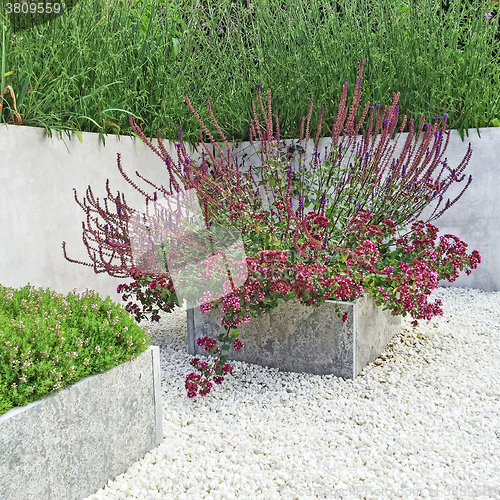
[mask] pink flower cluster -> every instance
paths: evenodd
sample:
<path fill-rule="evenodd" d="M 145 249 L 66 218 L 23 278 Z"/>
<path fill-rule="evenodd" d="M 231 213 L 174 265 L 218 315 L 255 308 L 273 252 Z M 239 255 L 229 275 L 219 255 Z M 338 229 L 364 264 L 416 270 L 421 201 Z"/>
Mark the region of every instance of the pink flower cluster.
<path fill-rule="evenodd" d="M 201 337 L 203 338 L 198 338 L 196 342 L 198 346 L 204 346 L 206 350 L 210 350 L 214 348 L 217 344 L 217 340 L 207 337 Z"/>
<path fill-rule="evenodd" d="M 202 374 L 192 373 L 186 376 L 185 386 L 189 398 L 193 398 L 198 395 L 205 396 L 209 393 L 212 387 L 211 378 L 215 384 L 221 384 L 228 373 L 232 373 L 233 369 L 229 364 L 225 363 L 226 356 L 220 356 L 221 349 L 216 347 L 217 340 L 207 337 L 203 337 L 196 340 L 198 346 L 204 346 L 206 351 L 217 352 L 219 355 L 212 366 L 205 361 L 200 362 L 199 358 L 194 358 L 189 362 Z M 244 344 L 237 338 L 227 336 L 227 340 L 223 343 L 232 342 L 235 352 L 244 347 Z"/>
<path fill-rule="evenodd" d="M 193 358 L 189 363 L 202 373 L 191 373 L 186 376 L 185 387 L 189 398 L 194 398 L 198 395 L 205 396 L 209 394 L 213 385 L 209 380 L 211 376 L 215 384 L 220 385 L 224 380 L 224 376 L 230 373 L 232 373 L 233 369 L 230 365 L 226 363 L 221 366 L 220 359 L 217 359 L 212 367 L 205 361 L 200 362 L 199 358 Z M 207 337 L 204 337 L 205 342 L 198 342 L 199 338 L 197 342 L 198 346 L 205 345 L 205 350 L 207 350 L 207 345 L 214 345 L 206 342 Z M 244 345 L 240 342 L 241 346 Z"/>
<path fill-rule="evenodd" d="M 147 313 L 151 313 L 151 321 L 160 321 L 159 310 L 171 312 L 177 303 L 177 300 L 172 280 L 168 275 L 159 275 L 143 273 L 138 267 L 132 267 L 129 272 L 134 281 L 129 284 L 120 284 L 117 288 L 117 293 L 127 292 L 122 295 L 122 299 L 125 301 L 135 294 L 135 298 L 143 304 L 142 311 L 140 306 L 130 301 L 126 304 L 125 309 L 129 312 L 135 315 L 136 321 L 140 322 L 143 318 L 147 317 Z M 154 308 L 152 304 L 158 304 L 158 308 Z"/>

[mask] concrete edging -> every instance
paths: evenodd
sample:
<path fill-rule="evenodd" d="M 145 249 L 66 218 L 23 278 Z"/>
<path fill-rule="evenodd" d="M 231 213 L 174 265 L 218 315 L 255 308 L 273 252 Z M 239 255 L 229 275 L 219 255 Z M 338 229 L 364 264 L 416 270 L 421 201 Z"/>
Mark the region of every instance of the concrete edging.
<path fill-rule="evenodd" d="M 354 302 L 338 302 L 342 310 L 348 312 L 348 319 L 345 324 L 337 316 L 334 305 L 335 301 L 328 300 L 318 308 L 303 305 L 296 298 L 286 302 L 280 299 L 278 307 L 263 315 L 237 327 L 245 347 L 236 352 L 232 349 L 227 352 L 228 360 L 235 360 L 279 369 L 286 372 L 302 372 L 323 375 L 329 374 L 348 379 L 354 379 L 367 364 L 375 360 L 384 350 L 394 335 L 401 331 L 402 316 L 392 316 L 390 310 L 383 311 L 381 307 L 376 306 L 373 297 L 366 293 Z M 221 314 L 219 310 L 204 313 L 198 308 L 187 309 L 188 351 L 192 355 L 208 355 L 204 348 L 196 345 L 196 339 L 204 336 L 215 338 L 225 331 L 219 321 Z"/>
<path fill-rule="evenodd" d="M 0 417 L 0 495 L 3 500 L 80 500 L 94 493 L 105 485 L 108 481 L 123 473 L 134 463 L 162 442 L 163 430 L 159 347 L 151 346 L 137 358 L 116 366 L 106 372 L 91 375 L 44 398 L 22 407 L 14 408 Z"/>

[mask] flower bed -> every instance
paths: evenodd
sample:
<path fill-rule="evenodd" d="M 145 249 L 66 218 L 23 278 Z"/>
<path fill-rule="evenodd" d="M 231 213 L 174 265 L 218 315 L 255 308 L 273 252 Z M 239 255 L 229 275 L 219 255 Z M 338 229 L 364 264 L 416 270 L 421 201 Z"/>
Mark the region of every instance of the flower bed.
<path fill-rule="evenodd" d="M 360 99 L 363 63 L 361 59 L 354 100 L 348 114 L 346 105 L 347 82 L 344 86 L 337 119 L 333 127 L 331 146 L 323 161 L 317 148 L 323 116 L 322 109 L 314 142 L 315 154 L 307 169 L 304 163 L 304 140 L 307 147 L 313 106 L 311 99 L 308 117 L 302 120 L 300 142 L 293 149 L 281 143 L 278 116 L 273 120 L 270 88 L 266 110 L 258 87 L 258 100 L 266 128 L 260 124 L 254 102 L 250 131 L 251 142 L 260 141 L 260 166 L 245 169 L 241 159 L 230 157 L 230 148 L 209 104 L 209 115 L 228 149 L 225 154 L 186 97 L 186 102 L 201 125 L 200 140 L 203 148 L 201 165 L 195 165 L 182 143 L 182 127 L 179 131 L 176 163 L 164 146 L 158 132 L 158 148 L 151 143 L 130 117 L 131 126 L 145 144 L 162 159 L 170 177 L 166 188 L 137 175 L 156 191 L 150 196 L 125 174 L 118 154 L 118 167 L 125 180 L 147 199 L 143 214 L 128 206 L 123 195 L 113 196 L 109 187 L 104 209 L 88 187 L 85 203 L 78 202 L 87 213 L 99 216 L 84 223 L 84 239 L 92 264 L 96 272 L 132 277 L 134 282 L 117 287 L 125 302 L 134 296 L 141 305 L 130 300 L 126 307 L 138 320 L 150 314 L 152 320 L 158 320 L 158 310 L 170 311 L 184 300 L 206 312 L 217 309 L 226 333 L 202 342 L 208 352 L 218 355 L 213 365 L 193 363 L 199 372 L 186 376 L 187 396 L 208 395 L 213 383 L 220 384 L 232 369 L 226 362 L 228 350 L 244 348 L 235 327 L 274 309 L 281 299 L 298 299 L 305 306 L 319 307 L 330 298 L 343 322 L 349 320 L 336 301 L 352 301 L 367 291 L 379 306 L 395 315 L 412 314 L 414 327 L 420 319 L 428 320 L 442 312 L 440 300 L 430 303 L 426 300 L 441 280 L 454 281 L 463 270 L 468 274 L 482 261 L 478 250 L 466 253 L 467 245 L 454 235 L 444 234 L 436 245 L 438 228 L 430 223 L 458 201 L 472 181 L 472 175 L 458 196 L 439 210 L 447 188 L 467 177 L 463 173 L 472 154 L 470 146 L 458 168 L 452 169 L 441 159 L 450 137 L 443 146 L 447 114 L 438 130 L 438 115 L 432 128 L 423 118 L 412 145 L 414 122 L 410 121 L 410 130 L 398 160 L 387 150 L 398 121 L 397 93 L 390 108 L 366 104 L 359 124 L 354 123 Z M 428 221 L 418 220 L 424 209 L 437 202 Z M 369 125 L 358 144 L 358 132 L 369 112 Z M 212 141 L 212 150 L 203 140 L 203 132 Z M 110 203 L 116 206 L 116 214 L 109 211 Z M 400 135 L 406 125 L 405 115 Z"/>
<path fill-rule="evenodd" d="M 161 443 L 163 436 L 163 427 L 159 351 L 158 346 L 151 346 L 137 357 L 104 372 L 89 376 L 48 396 L 22 407 L 17 407 L 0 416 L 0 488 L 2 500 L 50 499 L 55 500 L 80 500 L 102 487 L 110 480 L 124 472 L 135 462 Z"/>
<path fill-rule="evenodd" d="M 162 430 L 159 354 L 158 347 L 150 347 L 149 338 L 122 307 L 89 290 L 79 295 L 76 291 L 65 296 L 28 285 L 21 289 L 0 287 L 0 488 L 2 500 L 25 500 L 28 491 L 30 498 L 50 498 L 60 500 L 80 499 L 100 487 L 161 442 Z"/>
<path fill-rule="evenodd" d="M 55 392 L 92 374 L 102 372 L 135 357 L 149 347 L 149 340 L 143 329 L 139 328 L 132 318 L 121 306 L 112 303 L 110 299 L 103 300 L 91 289 L 79 295 L 76 291 L 65 296 L 48 290 L 37 289 L 28 285 L 18 290 L 7 287 L 0 288 L 0 415 L 15 407 L 22 407 L 51 393 Z"/>

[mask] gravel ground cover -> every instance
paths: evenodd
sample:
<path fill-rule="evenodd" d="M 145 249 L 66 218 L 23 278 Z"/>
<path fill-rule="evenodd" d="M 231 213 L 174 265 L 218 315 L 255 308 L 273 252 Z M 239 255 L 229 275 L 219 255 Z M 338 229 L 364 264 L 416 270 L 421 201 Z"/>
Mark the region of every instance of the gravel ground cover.
<path fill-rule="evenodd" d="M 390 499 L 394 498 L 481 499 L 500 498 L 500 292 L 488 293 L 473 289 L 439 287 L 431 297 L 442 298 L 444 314 L 413 329 L 408 317 L 403 319 L 403 329 L 376 361 L 364 369 L 355 381 L 329 376 L 287 373 L 233 361 L 234 375 L 212 390 L 206 398 L 188 399 L 184 387 L 184 377 L 192 371 L 187 346 L 185 311 L 181 309 L 170 315 L 164 313 L 160 323 L 150 326 L 151 343 L 161 347 L 164 442 L 87 500 L 122 499 L 177 499 L 181 500 L 222 499 Z"/>

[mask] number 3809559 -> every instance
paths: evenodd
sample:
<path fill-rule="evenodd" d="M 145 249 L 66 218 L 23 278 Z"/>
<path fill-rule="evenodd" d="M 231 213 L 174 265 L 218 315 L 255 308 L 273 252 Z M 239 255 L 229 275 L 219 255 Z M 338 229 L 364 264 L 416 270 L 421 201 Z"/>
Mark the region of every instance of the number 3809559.
<path fill-rule="evenodd" d="M 6 3 L 6 13 L 9 14 L 13 13 L 16 14 L 26 14 L 30 13 L 33 14 L 37 13 L 42 14 L 49 14 L 54 13 L 58 14 L 61 10 L 61 5 L 58 3 L 50 3 L 38 2 L 40 3 L 33 2 L 29 3 L 26 1 L 19 3 Z"/>

